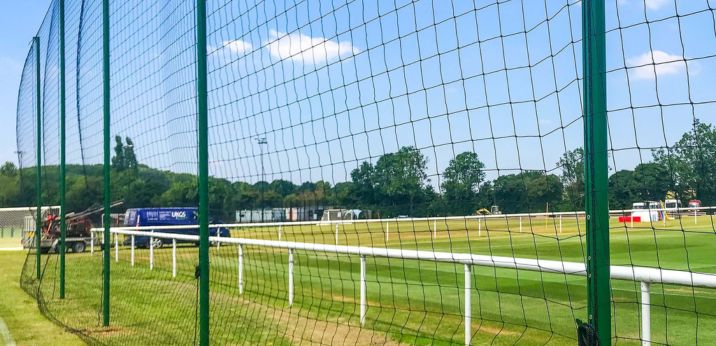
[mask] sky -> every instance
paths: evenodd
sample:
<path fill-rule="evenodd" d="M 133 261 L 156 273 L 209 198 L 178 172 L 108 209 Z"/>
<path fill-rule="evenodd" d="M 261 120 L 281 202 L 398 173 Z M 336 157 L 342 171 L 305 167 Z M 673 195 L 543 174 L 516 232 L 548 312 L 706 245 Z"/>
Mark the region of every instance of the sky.
<path fill-rule="evenodd" d="M 455 1 L 446 6 L 444 1 L 313 1 L 266 2 L 213 0 L 208 2 L 208 53 L 210 173 L 218 177 L 254 182 L 261 178 L 260 165 L 265 164 L 267 181 L 280 178 L 296 182 L 324 180 L 334 183 L 349 180 L 351 170 L 364 161 L 373 161 L 404 146 L 418 147 L 428 160 L 427 173 L 435 187 L 451 159 L 463 151 L 475 151 L 485 164 L 489 178 L 526 170 L 539 170 L 560 174 L 557 162 L 563 153 L 583 145 L 582 109 L 581 2 L 574 0 Z M 610 163 L 612 170 L 627 169 L 651 160 L 651 150 L 672 145 L 691 127 L 695 118 L 712 125 L 716 119 L 716 99 L 712 82 L 716 76 L 716 20 L 707 0 L 612 0 L 606 2 L 607 57 Z M 112 135 L 132 138 L 139 163 L 180 172 L 196 172 L 195 79 L 192 7 L 189 2 L 126 2 L 112 2 Z M 98 1 L 89 1 L 84 13 L 81 65 L 73 54 L 68 55 L 68 76 L 81 76 L 79 86 L 73 77 L 68 78 L 68 110 L 68 162 L 101 163 L 101 53 Z M 68 46 L 76 45 L 80 1 L 68 1 Z M 56 52 L 47 53 L 42 82 L 50 86 L 57 82 Z M 57 114 L 54 89 L 48 89 L 44 111 L 48 120 Z M 46 147 L 53 148 L 57 122 L 45 121 Z M 47 164 L 57 163 L 57 152 L 45 152 Z M 54 35 L 48 24 L 43 32 L 47 40 Z M 18 53 L 21 62 L 27 50 L 27 43 Z M 259 145 L 256 138 L 266 138 L 267 144 Z M 79 100 L 72 98 L 77 89 L 82 94 Z"/>
<path fill-rule="evenodd" d="M 17 163 L 15 125 L 18 89 L 23 65 L 33 36 L 36 34 L 51 0 L 25 0 L 21 1 L 9 0 L 1 0 L 0 5 L 0 124 L 0 162 L 11 161 Z"/>

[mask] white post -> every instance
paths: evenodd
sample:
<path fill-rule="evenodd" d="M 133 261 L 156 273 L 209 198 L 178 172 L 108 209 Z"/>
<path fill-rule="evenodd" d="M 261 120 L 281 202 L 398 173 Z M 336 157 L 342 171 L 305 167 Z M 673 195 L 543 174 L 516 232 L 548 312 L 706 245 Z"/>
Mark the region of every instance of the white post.
<path fill-rule="evenodd" d="M 119 260 L 119 254 L 118 250 L 119 250 L 118 236 L 115 232 L 114 236 L 115 244 L 115 262 L 118 262 Z"/>
<path fill-rule="evenodd" d="M 478 222 L 478 237 L 481 237 L 481 220 L 479 217 Z"/>
<path fill-rule="evenodd" d="M 176 277 L 177 268 L 176 267 L 176 239 L 172 239 L 172 276 L 175 277 Z"/>
<path fill-rule="evenodd" d="M 135 235 L 131 235 L 131 243 L 130 252 L 131 262 L 131 266 L 134 266 L 135 258 Z"/>
<path fill-rule="evenodd" d="M 641 282 L 641 308 L 642 312 L 641 316 L 642 322 L 642 345 L 647 346 L 651 345 L 650 326 L 650 284 L 646 282 Z"/>
<path fill-rule="evenodd" d="M 366 260 L 365 255 L 361 255 L 360 258 L 360 324 L 362 328 L 365 324 L 366 308 Z"/>
<path fill-rule="evenodd" d="M 561 235 L 562 231 L 562 216 L 560 213 L 559 218 L 559 232 Z"/>
<path fill-rule="evenodd" d="M 437 230 L 437 220 L 434 220 L 433 227 L 433 240 L 437 239 L 436 238 Z"/>
<path fill-rule="evenodd" d="M 294 266 L 293 249 L 289 249 L 288 266 L 288 298 L 289 306 L 292 306 L 293 303 L 294 291 L 293 270 Z"/>
<path fill-rule="evenodd" d="M 243 245 L 240 244 L 238 247 L 238 279 L 239 295 L 243 294 L 244 287 L 243 272 Z"/>
<path fill-rule="evenodd" d="M 335 244 L 338 245 L 339 230 L 339 226 L 338 223 L 336 223 L 335 228 Z"/>
<path fill-rule="evenodd" d="M 218 227 L 216 232 L 217 236 L 217 249 L 220 248 L 221 240 L 220 242 L 221 233 L 219 228 Z"/>
<path fill-rule="evenodd" d="M 150 270 L 153 270 L 154 264 L 154 250 L 153 237 L 150 237 L 149 241 L 150 245 L 149 262 L 150 260 Z"/>
<path fill-rule="evenodd" d="M 522 216 L 520 216 L 519 219 L 519 231 L 521 234 L 523 229 L 522 224 Z"/>
<path fill-rule="evenodd" d="M 465 295 L 464 328 L 465 332 L 465 345 L 471 345 L 471 277 L 471 268 L 469 264 L 465 264 L 464 267 L 465 289 Z"/>
<path fill-rule="evenodd" d="M 278 240 L 281 241 L 282 237 L 282 227 L 283 226 L 279 225 L 278 230 Z"/>
<path fill-rule="evenodd" d="M 388 222 L 386 222 L 385 240 L 387 243 L 389 239 L 389 227 L 390 223 Z"/>
<path fill-rule="evenodd" d="M 634 226 L 634 219 L 633 212 L 630 216 L 630 228 L 634 229 L 633 228 Z"/>
<path fill-rule="evenodd" d="M 91 255 L 93 255 L 94 251 L 95 233 L 94 231 L 90 231 L 91 236 L 90 251 Z"/>
<path fill-rule="evenodd" d="M 697 211 L 695 208 L 694 213 L 694 224 L 697 224 Z"/>

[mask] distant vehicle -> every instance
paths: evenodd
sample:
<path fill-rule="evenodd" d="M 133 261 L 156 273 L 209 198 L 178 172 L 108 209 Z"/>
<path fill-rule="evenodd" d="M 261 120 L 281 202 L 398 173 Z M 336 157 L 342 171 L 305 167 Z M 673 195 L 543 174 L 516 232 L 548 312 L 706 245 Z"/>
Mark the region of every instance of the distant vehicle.
<path fill-rule="evenodd" d="M 675 211 L 681 208 L 681 203 L 679 200 L 675 199 L 666 199 L 664 203 L 664 208 L 668 210 L 666 211 Z"/>
<path fill-rule="evenodd" d="M 494 215 L 498 215 L 502 214 L 502 213 L 497 205 L 493 205 L 492 207 L 491 205 L 490 213 Z"/>
<path fill-rule="evenodd" d="M 696 199 L 693 199 L 688 201 L 688 208 L 693 209 L 702 207 L 701 206 L 701 201 Z"/>
<path fill-rule="evenodd" d="M 198 212 L 197 208 L 173 207 L 168 208 L 136 208 L 128 209 L 125 213 L 124 226 L 169 226 L 198 225 Z M 187 228 L 185 229 L 167 229 L 157 230 L 154 232 L 190 235 L 199 235 L 199 228 Z M 228 229 L 223 227 L 218 228 L 210 227 L 210 236 L 230 237 L 230 233 Z M 150 248 L 150 237 L 146 236 L 134 236 L 135 246 Z M 153 238 L 153 247 L 160 248 L 170 239 Z M 125 245 L 131 245 L 131 238 L 129 237 L 122 243 Z M 177 240 L 177 243 L 193 241 Z M 193 243 L 198 244 L 198 242 Z"/>
<path fill-rule="evenodd" d="M 399 215 L 395 218 L 400 219 L 406 219 L 410 217 L 406 215 L 405 215 Z"/>
<path fill-rule="evenodd" d="M 631 217 L 640 219 L 641 222 L 658 221 L 663 217 L 662 209 L 660 203 L 655 201 L 648 201 L 644 202 L 636 202 L 632 204 L 632 209 L 635 210 L 631 212 Z"/>

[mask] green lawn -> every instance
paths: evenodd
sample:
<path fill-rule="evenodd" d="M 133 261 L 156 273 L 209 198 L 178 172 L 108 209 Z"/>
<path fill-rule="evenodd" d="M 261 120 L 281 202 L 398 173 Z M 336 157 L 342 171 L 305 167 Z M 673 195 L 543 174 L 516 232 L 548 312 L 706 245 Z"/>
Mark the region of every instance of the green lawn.
<path fill-rule="evenodd" d="M 0 251 L 0 302 L 0 319 L 4 321 L 14 341 L 18 345 L 80 345 L 84 344 L 78 337 L 64 330 L 48 320 L 38 311 L 36 301 L 26 294 L 20 287 L 20 275 L 26 256 L 26 252 L 14 251 Z M 0 336 L 0 344 L 4 340 Z"/>
<path fill-rule="evenodd" d="M 244 268 L 245 292 L 240 296 L 237 283 L 237 247 L 224 245 L 211 249 L 212 340 L 218 344 L 376 343 L 435 344 L 463 343 L 464 270 L 462 265 L 398 259 L 367 258 L 367 314 L 365 326 L 359 326 L 359 257 L 298 250 L 295 255 L 295 305 L 288 307 L 287 279 L 288 255 L 286 251 L 246 246 Z M 49 316 L 101 342 L 116 344 L 189 344 L 195 336 L 196 281 L 193 276 L 198 254 L 194 246 L 181 245 L 177 255 L 178 277 L 171 277 L 171 249 L 165 248 L 155 251 L 155 269 L 149 270 L 147 249 L 137 250 L 135 267 L 130 266 L 130 249 L 120 248 L 120 262 L 111 261 L 111 328 L 102 328 L 99 322 L 101 295 L 101 256 L 67 254 L 67 300 L 57 299 L 57 256 L 46 256 L 43 262 L 46 278 L 41 288 Z M 472 330 L 474 343 L 574 345 L 574 318 L 586 319 L 585 277 L 476 266 L 472 272 Z M 477 221 L 400 222 L 389 225 L 355 223 L 338 226 L 338 244 L 456 252 L 582 262 L 585 245 L 583 220 L 564 217 L 560 233 L 559 219 L 523 219 L 521 233 L 518 219 L 492 219 L 478 225 Z M 716 262 L 712 255 L 716 240 L 710 217 L 702 216 L 695 226 L 693 218 L 648 224 L 611 224 L 612 264 L 646 266 L 716 273 Z M 669 285 L 652 284 L 652 341 L 685 345 L 716 340 L 716 290 Z M 639 344 L 640 299 L 639 282 L 612 281 L 614 333 L 621 343 Z M 332 244 L 336 242 L 334 225 L 282 226 L 281 240 Z M 279 239 L 278 227 L 232 229 L 232 236 L 262 239 Z"/>

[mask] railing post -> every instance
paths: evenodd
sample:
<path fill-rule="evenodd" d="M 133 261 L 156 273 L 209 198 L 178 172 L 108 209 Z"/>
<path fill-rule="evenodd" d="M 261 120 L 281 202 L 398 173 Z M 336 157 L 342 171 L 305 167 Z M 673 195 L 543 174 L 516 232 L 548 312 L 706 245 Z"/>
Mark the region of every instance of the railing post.
<path fill-rule="evenodd" d="M 131 235 L 131 241 L 130 254 L 131 260 L 130 258 L 131 264 L 131 266 L 134 266 L 135 260 L 135 235 Z"/>
<path fill-rule="evenodd" d="M 339 236 L 339 227 L 338 223 L 336 223 L 335 228 L 335 244 L 338 245 L 339 239 L 338 240 Z"/>
<path fill-rule="evenodd" d="M 482 219 L 480 218 L 478 218 L 478 237 L 481 237 L 481 231 L 482 225 L 481 227 L 482 221 L 481 223 Z"/>
<path fill-rule="evenodd" d="M 433 225 L 433 240 L 437 239 L 436 238 L 437 230 L 437 220 L 434 220 Z"/>
<path fill-rule="evenodd" d="M 115 262 L 118 262 L 119 260 L 119 249 L 118 234 L 115 233 L 114 235 L 115 253 Z"/>
<path fill-rule="evenodd" d="M 220 247 L 221 241 L 221 234 L 220 229 L 217 228 L 216 234 L 217 238 L 217 249 L 221 248 Z"/>
<path fill-rule="evenodd" d="M 360 258 L 360 324 L 362 328 L 365 324 L 366 310 L 366 303 L 367 299 L 366 294 L 366 260 L 365 255 L 361 255 Z"/>
<path fill-rule="evenodd" d="M 110 166 L 111 162 L 110 157 L 110 79 L 110 56 L 109 37 L 110 33 L 109 12 L 109 0 L 102 0 L 102 16 L 103 82 L 103 172 L 103 186 L 104 208 L 103 212 L 104 220 L 103 224 L 104 228 L 103 268 L 103 326 L 107 327 L 110 323 L 110 254 L 109 250 L 110 244 L 110 228 L 111 224 L 110 213 L 110 202 L 111 196 L 110 181 Z"/>
<path fill-rule="evenodd" d="M 151 237 L 149 239 L 149 258 L 150 270 L 153 270 L 154 264 L 154 239 L 155 238 Z"/>
<path fill-rule="evenodd" d="M 282 237 L 282 227 L 280 224 L 278 227 L 278 240 L 281 241 Z"/>
<path fill-rule="evenodd" d="M 563 227 L 562 226 L 562 216 L 560 213 L 559 218 L 559 232 L 561 235 Z"/>
<path fill-rule="evenodd" d="M 289 306 L 293 306 L 294 292 L 294 276 L 293 278 L 294 262 L 293 249 L 289 249 L 288 258 L 288 298 Z"/>
<path fill-rule="evenodd" d="M 385 237 L 386 244 L 389 240 L 389 228 L 390 222 L 388 222 L 390 221 L 386 222 L 386 226 Z"/>
<path fill-rule="evenodd" d="M 42 199 L 41 180 L 42 170 L 41 166 L 42 140 L 42 117 L 41 108 L 42 104 L 41 100 L 41 80 L 40 76 L 41 72 L 40 63 L 40 40 L 37 36 L 33 38 L 33 43 L 35 47 L 36 98 L 35 96 L 36 106 L 36 180 L 36 194 L 37 198 L 36 221 L 35 235 L 36 247 L 36 279 L 41 280 L 41 248 L 42 226 Z"/>
<path fill-rule="evenodd" d="M 199 346 L 209 346 L 210 299 L 209 288 L 210 269 L 209 262 L 209 232 L 208 177 L 209 173 L 208 164 L 209 157 L 208 146 L 208 96 L 207 73 L 207 45 L 206 0 L 196 0 L 195 12 L 196 16 L 196 67 L 197 114 L 198 150 L 198 169 L 199 181 L 198 185 L 199 207 L 199 305 L 198 313 L 199 323 Z"/>
<path fill-rule="evenodd" d="M 606 345 L 611 343 L 610 261 L 609 240 L 608 179 L 608 162 L 606 92 L 605 5 L 605 0 L 584 0 L 582 4 L 582 42 L 584 105 L 584 156 L 585 178 L 585 207 L 586 217 L 588 321 L 596 332 L 600 344 Z"/>
<path fill-rule="evenodd" d="M 472 334 L 471 329 L 471 281 L 472 277 L 471 272 L 471 266 L 468 264 L 464 264 L 464 287 L 465 302 L 464 313 L 465 345 L 471 345 L 471 338 Z"/>
<path fill-rule="evenodd" d="M 242 295 L 244 290 L 243 267 L 244 267 L 243 262 L 243 245 L 239 244 L 238 247 L 238 282 L 239 294 Z"/>
<path fill-rule="evenodd" d="M 522 228 L 523 230 L 522 223 L 522 216 L 520 216 L 519 219 L 519 232 L 522 233 Z"/>
<path fill-rule="evenodd" d="M 172 277 L 176 277 L 177 270 L 176 265 L 176 239 L 172 239 Z"/>
<path fill-rule="evenodd" d="M 90 236 L 91 240 L 90 247 L 90 254 L 93 255 L 94 253 L 95 234 L 95 232 L 94 231 L 90 231 Z"/>
<path fill-rule="evenodd" d="M 647 282 L 640 282 L 641 290 L 641 313 L 642 345 L 647 346 L 651 345 L 650 322 L 650 284 Z"/>
<path fill-rule="evenodd" d="M 65 259 L 66 251 L 66 221 L 65 217 L 66 213 L 66 186 L 65 182 L 66 166 L 65 148 L 66 144 L 65 125 L 66 110 L 65 97 L 65 31 L 64 0 L 59 0 L 59 68 L 60 88 L 59 93 L 60 98 L 59 102 L 60 118 L 60 153 L 59 176 L 60 222 L 60 254 L 59 293 L 60 299 L 65 299 L 65 267 L 66 263 Z"/>

